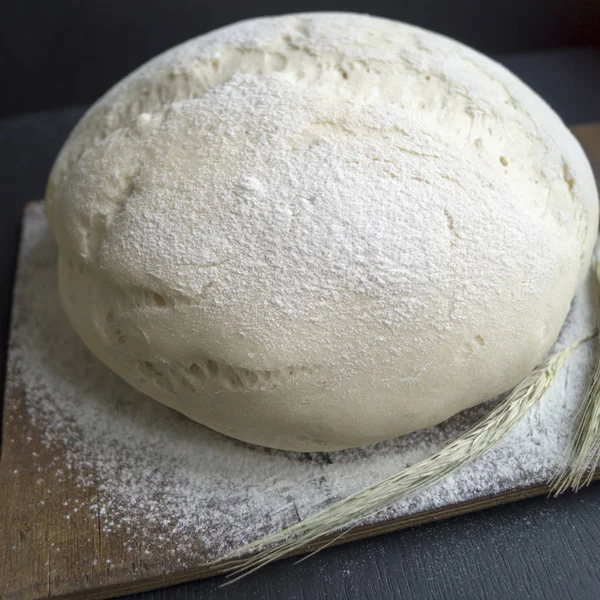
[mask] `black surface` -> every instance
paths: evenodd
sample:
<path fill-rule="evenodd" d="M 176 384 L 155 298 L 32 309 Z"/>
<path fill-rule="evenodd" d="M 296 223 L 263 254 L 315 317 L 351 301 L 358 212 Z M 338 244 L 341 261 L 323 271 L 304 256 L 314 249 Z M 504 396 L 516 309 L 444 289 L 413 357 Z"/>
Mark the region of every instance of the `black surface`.
<path fill-rule="evenodd" d="M 600 45 L 600 0 L 406 0 L 391 2 L 387 0 L 275 0 L 222 0 L 218 2 L 203 0 L 4 0 L 0 22 L 0 49 L 4 86 L 0 99 L 0 115 L 90 103 L 111 85 L 146 60 L 179 42 L 234 21 L 257 16 L 306 11 L 354 11 L 398 19 L 449 35 L 487 53 L 518 51 L 574 45 Z"/>
<path fill-rule="evenodd" d="M 295 567 L 292 560 L 282 561 L 233 586 L 219 589 L 220 578 L 197 582 L 129 597 L 141 600 L 184 599 L 338 599 L 421 598 L 446 600 L 461 599 L 503 599 L 594 600 L 600 598 L 600 483 L 576 495 L 567 495 L 558 499 L 535 499 L 327 550 Z M 0 365 L 4 366 L 9 304 L 22 206 L 25 201 L 41 197 L 52 160 L 71 127 L 83 112 L 80 107 L 26 115 L 0 121 L 0 187 L 2 202 L 0 225 L 0 333 L 2 339 Z M 600 51 L 570 49 L 502 57 L 503 61 L 551 103 L 568 124 L 600 119 Z"/>

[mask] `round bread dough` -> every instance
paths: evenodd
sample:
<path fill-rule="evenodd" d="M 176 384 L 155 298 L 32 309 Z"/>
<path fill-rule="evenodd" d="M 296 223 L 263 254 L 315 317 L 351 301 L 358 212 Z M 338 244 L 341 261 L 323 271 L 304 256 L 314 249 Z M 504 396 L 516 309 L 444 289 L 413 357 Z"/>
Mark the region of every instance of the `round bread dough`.
<path fill-rule="evenodd" d="M 526 86 L 497 63 L 450 39 L 406 24 L 369 16 L 318 13 L 248 20 L 193 39 L 152 60 L 115 86 L 89 110 L 73 131 L 54 165 L 47 191 L 47 213 L 59 250 L 59 286 L 66 313 L 84 342 L 106 364 L 136 388 L 206 426 L 247 442 L 297 451 L 333 450 L 377 442 L 439 423 L 455 413 L 509 390 L 543 358 L 557 337 L 578 284 L 587 269 L 597 229 L 597 193 L 591 170 L 581 148 L 554 112 Z"/>

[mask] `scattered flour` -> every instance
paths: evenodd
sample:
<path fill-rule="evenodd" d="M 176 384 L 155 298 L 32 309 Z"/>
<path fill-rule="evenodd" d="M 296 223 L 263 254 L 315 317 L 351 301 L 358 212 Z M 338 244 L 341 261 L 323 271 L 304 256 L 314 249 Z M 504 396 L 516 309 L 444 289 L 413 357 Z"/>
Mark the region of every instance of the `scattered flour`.
<path fill-rule="evenodd" d="M 200 556 L 216 558 L 232 548 L 308 516 L 328 504 L 392 474 L 439 449 L 488 412 L 492 402 L 466 411 L 436 427 L 369 447 L 332 453 L 300 454 L 252 446 L 217 434 L 135 391 L 92 356 L 70 327 L 59 302 L 56 284 L 56 251 L 49 233 L 41 205 L 29 206 L 22 242 L 14 303 L 8 386 L 25 388 L 23 401 L 10 394 L 8 402 L 25 402 L 28 416 L 48 447 L 57 449 L 57 469 L 75 470 L 80 486 L 97 486 L 99 492 L 97 505 L 64 507 L 67 520 L 77 511 L 88 511 L 93 519 L 102 517 L 104 534 L 126 530 L 128 542 L 158 528 L 164 531 L 143 551 L 148 555 L 173 552 L 182 566 L 195 564 Z M 426 491 L 408 498 L 372 520 L 378 521 L 545 482 L 558 466 L 590 368 L 593 342 L 588 342 L 578 350 L 543 400 L 503 442 L 485 456 Z M 563 346 L 593 330 L 594 315 L 590 284 L 579 292 L 556 346 Z"/>

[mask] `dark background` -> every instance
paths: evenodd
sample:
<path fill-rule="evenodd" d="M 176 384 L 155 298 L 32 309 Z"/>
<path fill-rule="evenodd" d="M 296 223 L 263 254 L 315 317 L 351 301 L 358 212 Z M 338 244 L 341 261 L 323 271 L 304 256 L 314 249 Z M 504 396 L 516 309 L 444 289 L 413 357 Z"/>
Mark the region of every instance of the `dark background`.
<path fill-rule="evenodd" d="M 365 12 L 406 21 L 451 36 L 488 54 L 527 51 L 554 47 L 600 45 L 600 0 L 396 0 L 347 1 L 315 0 L 302 2 L 298 0 L 211 1 L 201 0 L 22 0 L 6 3 L 0 21 L 0 56 L 3 63 L 4 88 L 1 96 L 0 115 L 56 108 L 77 104 L 89 104 L 120 78 L 156 54 L 182 41 L 234 21 L 255 16 L 316 10 Z"/>
<path fill-rule="evenodd" d="M 600 120 L 600 0 L 405 0 L 397 2 L 311 2 L 258 0 L 252 3 L 193 0 L 29 0 L 0 2 L 0 213 L 0 383 L 3 377 L 14 266 L 23 202 L 42 197 L 48 170 L 66 136 L 86 107 L 115 82 L 149 58 L 175 44 L 222 25 L 251 16 L 315 10 L 342 10 L 364 12 L 399 19 L 449 35 L 497 58 L 545 98 L 568 124 Z M 569 493 L 557 499 L 535 499 L 327 550 L 298 566 L 291 560 L 279 562 L 236 585 L 222 589 L 218 578 L 134 596 L 139 600 L 217 599 L 224 600 L 282 600 L 422 598 L 445 600 L 600 600 L 600 484 L 575 495 Z"/>

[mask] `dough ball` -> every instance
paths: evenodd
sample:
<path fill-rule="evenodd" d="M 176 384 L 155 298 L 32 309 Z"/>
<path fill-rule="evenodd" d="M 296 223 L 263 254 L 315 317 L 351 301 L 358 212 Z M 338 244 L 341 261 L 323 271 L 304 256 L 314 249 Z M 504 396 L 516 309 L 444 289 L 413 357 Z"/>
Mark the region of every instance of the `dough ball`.
<path fill-rule="evenodd" d="M 536 94 L 498 64 L 455 41 L 409 25 L 370 16 L 318 13 L 256 19 L 235 24 L 184 43 L 142 66 L 103 96 L 76 126 L 54 165 L 47 191 L 47 214 L 59 248 L 60 293 L 68 316 L 84 342 L 106 364 L 136 388 L 206 426 L 248 442 L 297 451 L 333 450 L 377 442 L 439 423 L 459 411 L 513 388 L 544 356 L 555 341 L 589 261 L 597 229 L 597 193 L 589 164 L 578 144 L 554 112 Z"/>

